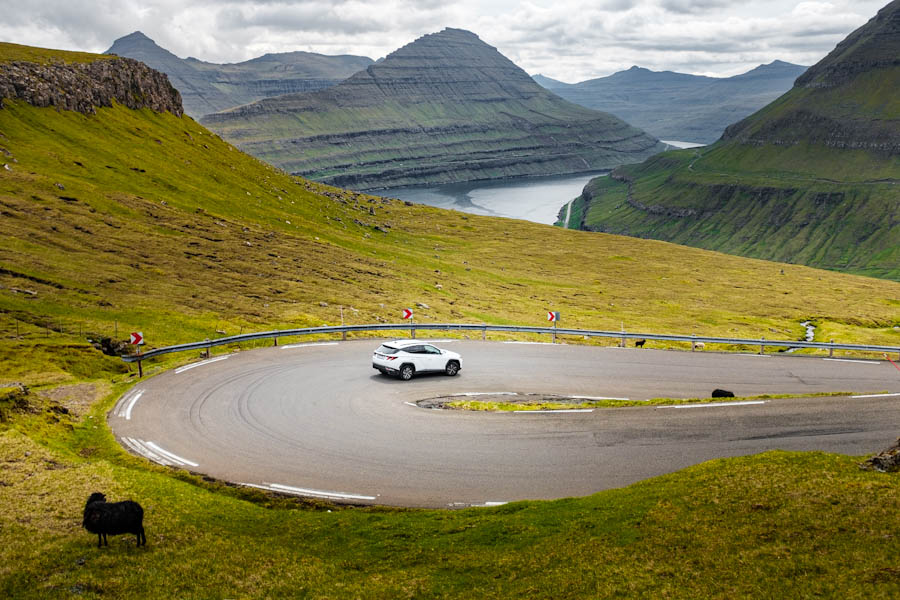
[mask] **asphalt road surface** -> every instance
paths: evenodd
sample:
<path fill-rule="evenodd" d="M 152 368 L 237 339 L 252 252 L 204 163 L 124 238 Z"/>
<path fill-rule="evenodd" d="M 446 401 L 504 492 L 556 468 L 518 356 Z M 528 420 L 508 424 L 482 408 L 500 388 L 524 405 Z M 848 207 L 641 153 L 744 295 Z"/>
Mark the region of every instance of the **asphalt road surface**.
<path fill-rule="evenodd" d="M 881 451 L 900 435 L 900 372 L 887 361 L 846 361 L 790 355 L 750 355 L 468 341 L 436 343 L 463 354 L 463 368 L 458 376 L 423 375 L 405 383 L 371 369 L 371 356 L 379 340 L 324 344 L 298 344 L 248 351 L 188 365 L 143 381 L 118 402 L 108 419 L 119 441 L 137 455 L 222 479 L 300 495 L 357 503 L 425 507 L 459 507 L 529 499 L 549 499 L 583 495 L 628 484 L 714 458 L 750 454 L 772 449 L 816 450 L 858 455 Z M 725 388 L 740 396 L 847 391 L 876 397 L 823 397 L 778 399 L 726 406 L 616 408 L 574 413 L 482 413 L 419 408 L 415 401 L 453 394 L 488 392 L 538 393 L 640 399 L 659 397 L 708 397 L 714 388 Z"/>

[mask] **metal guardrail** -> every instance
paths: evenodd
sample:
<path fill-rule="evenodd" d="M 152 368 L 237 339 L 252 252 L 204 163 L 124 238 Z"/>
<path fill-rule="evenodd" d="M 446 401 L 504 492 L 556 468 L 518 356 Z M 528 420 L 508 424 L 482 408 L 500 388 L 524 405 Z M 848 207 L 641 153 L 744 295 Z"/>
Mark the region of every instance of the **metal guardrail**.
<path fill-rule="evenodd" d="M 347 332 L 408 330 L 414 339 L 416 330 L 439 331 L 480 331 L 484 340 L 488 331 L 497 332 L 546 334 L 553 335 L 554 342 L 558 335 L 619 338 L 624 346 L 625 340 L 634 339 L 685 342 L 692 343 L 692 350 L 696 349 L 698 344 L 717 344 L 759 346 L 761 355 L 766 347 L 811 348 L 826 349 L 831 356 L 834 350 L 848 350 L 866 352 L 900 353 L 900 347 L 783 340 L 726 338 L 690 335 L 675 335 L 558 328 L 477 324 L 439 324 L 403 323 L 314 327 L 243 334 L 154 349 L 141 354 L 127 355 L 121 358 L 126 362 L 137 362 L 170 353 L 194 350 L 207 350 L 207 355 L 211 347 L 271 338 L 277 343 L 277 338 L 341 333 L 345 340 Z"/>

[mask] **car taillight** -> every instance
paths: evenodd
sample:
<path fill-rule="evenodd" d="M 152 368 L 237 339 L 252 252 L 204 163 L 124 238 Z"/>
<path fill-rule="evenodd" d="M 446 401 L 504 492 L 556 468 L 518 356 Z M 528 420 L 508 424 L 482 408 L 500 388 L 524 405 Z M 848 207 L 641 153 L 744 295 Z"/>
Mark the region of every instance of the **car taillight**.
<path fill-rule="evenodd" d="M 398 357 L 394 356 L 388 356 L 385 358 L 389 361 L 395 360 Z"/>

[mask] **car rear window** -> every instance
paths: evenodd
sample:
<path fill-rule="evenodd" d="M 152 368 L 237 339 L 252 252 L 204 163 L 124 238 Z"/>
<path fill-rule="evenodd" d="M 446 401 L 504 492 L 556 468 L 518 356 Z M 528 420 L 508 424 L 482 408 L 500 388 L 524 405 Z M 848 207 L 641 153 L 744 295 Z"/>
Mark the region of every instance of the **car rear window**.
<path fill-rule="evenodd" d="M 377 350 L 378 353 L 390 355 L 396 354 L 398 351 L 398 349 L 387 345 L 382 344 Z"/>

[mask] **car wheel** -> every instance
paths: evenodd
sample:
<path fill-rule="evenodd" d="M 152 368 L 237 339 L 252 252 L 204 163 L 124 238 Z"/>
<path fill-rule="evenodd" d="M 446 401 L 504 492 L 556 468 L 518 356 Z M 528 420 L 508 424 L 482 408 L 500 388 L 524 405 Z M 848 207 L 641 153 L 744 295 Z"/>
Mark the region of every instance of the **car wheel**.
<path fill-rule="evenodd" d="M 458 361 L 451 361 L 447 363 L 445 371 L 448 376 L 455 376 L 458 372 L 460 368 Z"/>
<path fill-rule="evenodd" d="M 401 379 L 406 381 L 411 379 L 416 371 L 413 366 L 409 364 L 401 366 L 399 373 Z"/>

